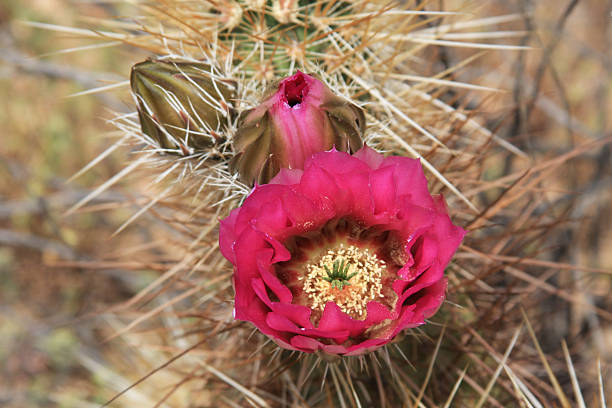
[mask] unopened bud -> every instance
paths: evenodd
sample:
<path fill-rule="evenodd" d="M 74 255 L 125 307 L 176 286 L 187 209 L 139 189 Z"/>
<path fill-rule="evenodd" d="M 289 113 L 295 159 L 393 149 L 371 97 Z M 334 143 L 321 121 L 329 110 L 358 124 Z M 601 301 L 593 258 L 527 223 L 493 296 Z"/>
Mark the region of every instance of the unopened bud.
<path fill-rule="evenodd" d="M 242 181 L 251 185 L 255 182 L 265 184 L 283 168 L 303 168 L 305 160 L 316 153 L 328 150 L 334 147 L 339 151 L 354 152 L 362 147 L 365 124 L 365 115 L 359 107 L 336 95 L 318 79 L 298 71 L 295 75 L 284 79 L 272 86 L 265 95 L 263 101 L 256 107 L 242 113 L 238 121 L 238 128 L 233 140 L 235 156 L 230 164 L 232 170 L 238 172 Z"/>
<path fill-rule="evenodd" d="M 208 64 L 170 60 L 148 60 L 137 64 L 132 69 L 130 81 L 132 90 L 136 99 L 140 123 L 143 133 L 155 140 L 161 148 L 187 154 L 200 150 L 208 149 L 222 141 L 225 127 L 232 112 L 232 101 L 235 97 L 234 93 L 235 86 L 231 81 L 221 78 Z"/>

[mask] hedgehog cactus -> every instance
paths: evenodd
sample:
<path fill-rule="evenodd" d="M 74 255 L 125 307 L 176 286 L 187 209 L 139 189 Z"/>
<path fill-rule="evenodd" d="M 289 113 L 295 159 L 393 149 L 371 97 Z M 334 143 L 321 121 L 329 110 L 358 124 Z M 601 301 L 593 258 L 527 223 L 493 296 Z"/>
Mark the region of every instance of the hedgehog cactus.
<path fill-rule="evenodd" d="M 173 395 L 177 407 L 195 404 L 193 395 L 216 394 L 199 405 L 258 406 L 383 406 L 472 406 L 513 406 L 524 402 L 514 391 L 529 377 L 499 363 L 508 344 L 529 355 L 532 346 L 521 348 L 517 342 L 523 317 L 516 304 L 536 304 L 540 299 L 510 298 L 513 288 L 543 283 L 525 272 L 505 273 L 541 249 L 540 231 L 560 222 L 554 212 L 539 208 L 538 177 L 558 162 L 491 181 L 482 175 L 489 169 L 490 148 L 510 162 L 527 155 L 480 125 L 477 114 L 462 110 L 468 91 L 487 92 L 492 88 L 453 80 L 453 74 L 476 58 L 477 52 L 444 56 L 433 47 L 522 50 L 524 46 L 486 42 L 497 23 L 519 21 L 519 15 L 469 20 L 480 4 L 465 5 L 457 12 L 430 9 L 429 2 L 247 0 L 206 2 L 163 0 L 157 6 L 139 2 L 138 35 L 134 25 L 116 36 L 157 55 L 132 70 L 132 87 L 137 103 L 137 114 L 120 116 L 115 123 L 144 149 L 128 170 L 153 161 L 155 177 L 173 196 L 152 195 L 150 206 L 164 205 L 159 251 L 165 274 L 135 298 L 133 306 L 152 309 L 120 334 L 163 311 L 159 333 L 158 350 L 170 350 L 180 357 L 172 373 L 186 373 L 175 389 L 190 389 L 189 397 L 164 387 L 151 387 L 163 401 Z M 359 322 L 360 312 L 378 309 L 358 295 L 348 299 L 362 302 L 354 320 L 329 303 L 302 297 L 302 308 L 291 301 L 300 296 L 304 272 L 283 280 L 281 264 L 308 245 L 318 248 L 309 265 L 320 273 L 315 283 L 334 295 L 357 290 L 368 277 L 346 269 L 334 272 L 334 263 L 321 263 L 332 232 L 344 225 L 341 236 L 348 241 L 358 234 L 365 249 L 378 248 L 381 259 L 392 263 L 391 273 L 376 263 L 372 270 L 386 279 L 384 288 L 395 293 L 378 320 Z M 293 354 L 270 344 L 249 325 L 234 321 L 236 316 L 253 323 L 285 348 L 301 351 Z M 322 332 L 304 311 L 321 314 L 328 307 Z M 317 353 L 351 354 L 353 345 L 360 356 L 330 360 Z M 498 220 L 515 220 L 518 202 L 526 212 L 500 231 Z M 505 367 L 509 377 L 489 384 L 492 373 Z M 493 38 L 510 41 L 517 33 L 502 31 Z M 167 236 L 178 237 L 180 251 L 170 247 Z M 360 252 L 351 259 L 351 265 L 370 256 Z M 399 269 L 405 270 L 405 282 L 394 280 Z M 500 189 L 514 193 L 496 202 Z M 242 296 L 237 304 L 232 300 L 236 291 Z M 462 386 L 466 377 L 474 389 Z M 161 151 L 189 156 L 155 154 Z M 417 177 L 407 169 L 419 168 Z M 185 340 L 192 339 L 193 354 Z"/>

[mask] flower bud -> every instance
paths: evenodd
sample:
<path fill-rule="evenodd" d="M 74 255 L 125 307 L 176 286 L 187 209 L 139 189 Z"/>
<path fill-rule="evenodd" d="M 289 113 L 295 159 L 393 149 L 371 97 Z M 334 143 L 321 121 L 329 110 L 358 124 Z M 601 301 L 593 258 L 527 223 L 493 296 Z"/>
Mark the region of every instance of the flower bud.
<path fill-rule="evenodd" d="M 238 128 L 233 141 L 235 156 L 230 164 L 231 169 L 238 172 L 242 181 L 251 185 L 255 182 L 265 184 L 283 168 L 302 169 L 306 159 L 316 153 L 328 150 L 334 147 L 339 151 L 354 152 L 362 148 L 365 125 L 365 115 L 359 107 L 336 95 L 318 79 L 298 71 L 295 75 L 284 79 L 272 86 L 264 96 L 263 101 L 256 107 L 241 114 L 238 121 Z"/>
<path fill-rule="evenodd" d="M 132 91 L 135 95 L 142 132 L 156 141 L 162 149 L 174 150 L 183 154 L 190 154 L 197 150 L 207 149 L 221 142 L 223 127 L 232 112 L 231 100 L 235 98 L 234 93 L 234 85 L 231 81 L 220 78 L 213 71 L 210 65 L 202 63 L 167 60 L 147 60 L 133 66 L 130 79 Z"/>

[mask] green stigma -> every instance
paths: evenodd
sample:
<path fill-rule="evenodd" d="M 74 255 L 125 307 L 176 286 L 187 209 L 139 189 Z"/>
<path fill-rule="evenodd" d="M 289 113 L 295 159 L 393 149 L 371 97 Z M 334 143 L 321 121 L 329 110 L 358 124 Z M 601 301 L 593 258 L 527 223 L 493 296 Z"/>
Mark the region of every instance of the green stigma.
<path fill-rule="evenodd" d="M 349 280 L 357 274 L 357 272 L 355 272 L 348 274 L 350 266 L 344 259 L 336 259 L 333 264 L 332 270 L 330 270 L 328 266 L 324 265 L 325 270 L 327 274 L 327 277 L 323 277 L 324 280 L 331 283 L 331 286 L 342 290 L 344 286 L 349 286 L 350 284 Z"/>

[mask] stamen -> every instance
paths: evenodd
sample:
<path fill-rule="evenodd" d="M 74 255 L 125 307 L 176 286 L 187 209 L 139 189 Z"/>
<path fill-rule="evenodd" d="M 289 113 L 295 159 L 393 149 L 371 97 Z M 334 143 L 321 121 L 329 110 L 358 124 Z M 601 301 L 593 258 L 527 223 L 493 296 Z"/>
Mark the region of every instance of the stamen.
<path fill-rule="evenodd" d="M 340 309 L 354 318 L 362 320 L 366 318 L 367 303 L 383 297 L 381 280 L 386 268 L 386 264 L 366 248 L 360 248 L 352 245 L 345 247 L 342 243 L 340 246 L 330 250 L 317 261 L 306 265 L 306 274 L 303 278 L 303 289 L 311 303 L 311 308 L 322 311 L 329 300 L 336 303 Z"/>

